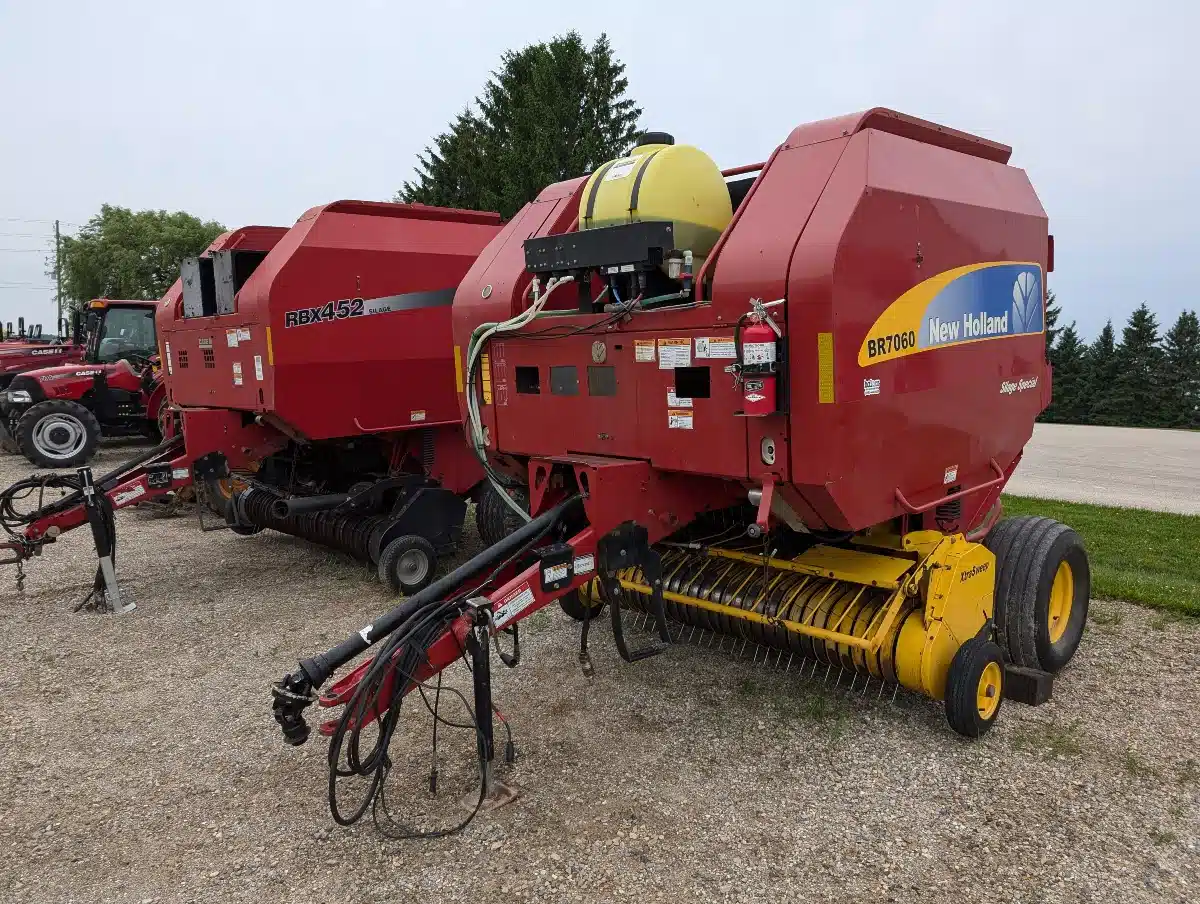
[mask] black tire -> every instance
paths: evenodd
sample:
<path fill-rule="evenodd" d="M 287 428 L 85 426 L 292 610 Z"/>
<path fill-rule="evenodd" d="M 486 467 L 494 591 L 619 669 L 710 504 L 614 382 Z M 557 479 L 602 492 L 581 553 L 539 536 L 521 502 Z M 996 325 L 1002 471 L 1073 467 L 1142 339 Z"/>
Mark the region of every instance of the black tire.
<path fill-rule="evenodd" d="M 207 507 L 226 522 L 232 532 L 240 536 L 253 536 L 261 531 L 263 527 L 256 525 L 245 525 L 237 524 L 232 501 L 233 486 L 231 480 L 223 481 L 214 477 L 205 478 L 204 484 Z"/>
<path fill-rule="evenodd" d="M 416 535 L 404 535 L 390 542 L 381 553 L 377 567 L 379 579 L 394 591 L 410 595 L 429 585 L 435 576 L 437 565 L 437 555 L 431 543 L 424 538 Z"/>
<path fill-rule="evenodd" d="M 985 542 L 997 557 L 996 601 L 994 618 L 999 638 L 1013 664 L 1054 673 L 1062 669 L 1073 657 L 1082 638 L 1090 599 L 1090 566 L 1082 539 L 1072 528 L 1048 518 L 1025 516 L 1005 520 L 993 530 Z"/>
<path fill-rule="evenodd" d="M 101 434 L 101 426 L 93 413 L 80 403 L 67 400 L 49 400 L 32 405 L 20 418 L 17 425 L 15 438 L 22 454 L 37 466 L 48 468 L 63 468 L 76 467 L 89 461 L 95 453 Z M 56 443 L 56 437 L 63 436 L 61 443 Z"/>
<path fill-rule="evenodd" d="M 573 619 L 580 622 L 584 621 L 586 616 L 593 621 L 599 617 L 605 606 L 603 600 L 593 603 L 585 602 L 583 595 L 579 590 L 572 590 L 559 598 L 559 605 L 563 612 Z M 590 608 L 590 616 L 585 615 Z"/>
<path fill-rule="evenodd" d="M 953 658 L 948 672 L 945 695 L 945 710 L 948 723 L 955 732 L 966 737 L 978 738 L 988 731 L 999 715 L 1003 698 L 1004 664 L 1002 652 L 997 644 L 981 637 L 973 637 L 960 647 Z"/>
<path fill-rule="evenodd" d="M 484 482 L 476 508 L 476 528 L 486 547 L 490 547 L 511 534 L 525 523 L 500 496 L 489 480 Z M 523 488 L 514 488 L 509 494 L 528 512 L 528 492 Z"/>

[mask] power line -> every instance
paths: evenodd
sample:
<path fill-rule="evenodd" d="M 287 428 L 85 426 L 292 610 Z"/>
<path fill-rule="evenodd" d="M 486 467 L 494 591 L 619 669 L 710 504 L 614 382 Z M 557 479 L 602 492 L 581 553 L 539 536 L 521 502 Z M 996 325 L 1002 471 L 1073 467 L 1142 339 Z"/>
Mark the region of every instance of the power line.
<path fill-rule="evenodd" d="M 31 248 L 27 249 L 17 248 L 0 248 L 0 252 L 19 253 L 28 253 L 51 254 L 54 249 L 48 247 L 44 248 Z"/>
<path fill-rule="evenodd" d="M 16 217 L 0 217 L 0 221 L 11 222 L 34 223 L 44 223 L 52 226 L 56 221 L 52 219 L 36 219 Z M 62 225 L 66 225 L 79 227 L 80 224 L 63 221 L 58 221 Z"/>

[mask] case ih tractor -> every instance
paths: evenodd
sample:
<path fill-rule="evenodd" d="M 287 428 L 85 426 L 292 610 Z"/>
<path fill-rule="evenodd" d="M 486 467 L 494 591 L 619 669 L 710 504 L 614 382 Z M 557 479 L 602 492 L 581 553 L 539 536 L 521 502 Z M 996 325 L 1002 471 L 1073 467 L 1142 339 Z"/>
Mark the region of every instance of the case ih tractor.
<path fill-rule="evenodd" d="M 79 361 L 82 356 L 82 344 L 74 338 L 58 337 L 43 336 L 41 325 L 32 326 L 26 334 L 24 319 L 20 317 L 18 329 L 14 331 L 10 322 L 6 330 L 0 323 L 0 402 L 4 401 L 3 394 L 14 377 L 28 371 Z M 9 432 L 5 420 L 0 416 L 0 452 L 18 452 L 19 448 Z"/>
<path fill-rule="evenodd" d="M 157 435 L 159 410 L 165 393 L 158 376 L 154 321 L 156 301 L 110 300 L 92 300 L 86 310 L 82 359 L 73 362 L 27 371 L 14 377 L 0 396 L 0 418 L 22 453 L 36 465 L 52 468 L 74 467 L 91 459 L 102 436 Z"/>
<path fill-rule="evenodd" d="M 407 695 L 446 666 L 469 659 L 475 691 L 473 720 L 482 779 L 475 808 L 506 793 L 489 775 L 493 752 L 490 647 L 513 644 L 501 661 L 516 665 L 519 622 L 554 600 L 582 623 L 580 662 L 589 673 L 588 630 L 606 607 L 617 651 L 630 662 L 661 652 L 668 641 L 699 638 L 858 687 L 904 688 L 942 702 L 952 730 L 976 738 L 994 723 L 1005 699 L 1040 704 L 1080 643 L 1089 600 L 1089 562 L 1077 533 L 1047 518 L 1001 519 L 1000 494 L 1051 395 L 1044 331 L 1045 278 L 1053 263 L 1045 213 L 1024 172 L 1008 165 L 1009 147 L 887 110 L 876 110 L 797 127 L 765 162 L 722 172 L 704 153 L 657 133 L 590 175 L 548 187 L 510 222 L 474 264 L 454 296 L 454 343 L 464 367 L 463 416 L 473 445 L 493 484 L 529 496 L 529 520 L 510 535 L 280 680 L 274 688 L 273 712 L 289 744 L 307 739 L 306 706 L 344 707 L 327 723 L 332 814 L 346 825 L 369 811 L 388 832 L 398 832 L 380 792 L 394 763 L 388 752 Z M 334 786 L 346 775 L 364 780 L 353 813 L 340 811 Z M 369 649 L 375 654 L 321 693 L 334 671 Z M 650 643 L 633 644 L 630 617 L 654 630 Z"/>
<path fill-rule="evenodd" d="M 60 482 L 66 497 L 31 511 L 19 511 L 23 499 L 36 496 L 45 485 L 36 476 L 0 492 L 0 517 L 9 533 L 9 561 L 24 562 L 65 530 L 91 522 L 101 566 L 95 589 L 118 610 L 123 608 L 111 563 L 115 510 L 196 484 L 206 505 L 221 513 L 223 525 L 248 536 L 267 527 L 336 548 L 375 566 L 381 580 L 397 590 L 413 591 L 432 581 L 439 557 L 457 548 L 468 502 L 484 488 L 484 468 L 465 441 L 457 407 L 463 373 L 451 350 L 451 304 L 456 287 L 478 255 L 499 232 L 498 215 L 413 205 L 342 201 L 311 209 L 290 230 L 253 226 L 222 237 L 202 257 L 183 263 L 181 283 L 158 305 L 157 318 L 171 411 L 180 417 L 182 433 L 100 478 L 85 470 Z M 485 500 L 479 521 L 485 537 L 500 538 L 504 513 L 494 495 Z"/>
<path fill-rule="evenodd" d="M 78 360 L 82 353 L 82 346 L 68 338 L 44 335 L 40 324 L 31 327 L 27 333 L 25 329 L 24 318 L 20 318 L 18 328 L 14 331 L 10 322 L 6 330 L 0 323 L 0 391 L 4 390 L 16 375 L 26 371 Z M 4 435 L 0 432 L 0 441 Z"/>

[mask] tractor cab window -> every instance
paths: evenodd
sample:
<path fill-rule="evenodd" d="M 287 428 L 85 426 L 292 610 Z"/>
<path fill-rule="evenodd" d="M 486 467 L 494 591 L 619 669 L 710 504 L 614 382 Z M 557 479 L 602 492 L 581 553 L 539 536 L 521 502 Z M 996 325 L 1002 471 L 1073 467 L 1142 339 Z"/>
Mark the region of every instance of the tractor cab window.
<path fill-rule="evenodd" d="M 96 362 L 101 363 L 111 363 L 123 359 L 132 360 L 136 363 L 157 353 L 153 308 L 110 307 L 105 313 L 101 332 L 96 350 Z"/>

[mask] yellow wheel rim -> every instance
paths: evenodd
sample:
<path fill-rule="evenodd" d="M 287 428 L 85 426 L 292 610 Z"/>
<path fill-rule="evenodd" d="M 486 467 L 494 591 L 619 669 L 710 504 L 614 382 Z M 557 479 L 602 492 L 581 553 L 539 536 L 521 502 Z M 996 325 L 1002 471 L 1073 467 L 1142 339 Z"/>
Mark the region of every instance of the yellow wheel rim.
<path fill-rule="evenodd" d="M 1002 670 L 1000 664 L 995 662 L 989 662 L 985 667 L 980 677 L 977 689 L 977 708 L 980 718 L 986 721 L 993 717 L 1000 703 L 1002 690 Z"/>
<path fill-rule="evenodd" d="M 1051 589 L 1048 606 L 1048 630 L 1050 643 L 1057 643 L 1064 635 L 1070 619 L 1075 591 L 1073 574 L 1070 565 L 1064 560 L 1060 564 L 1056 572 Z"/>

